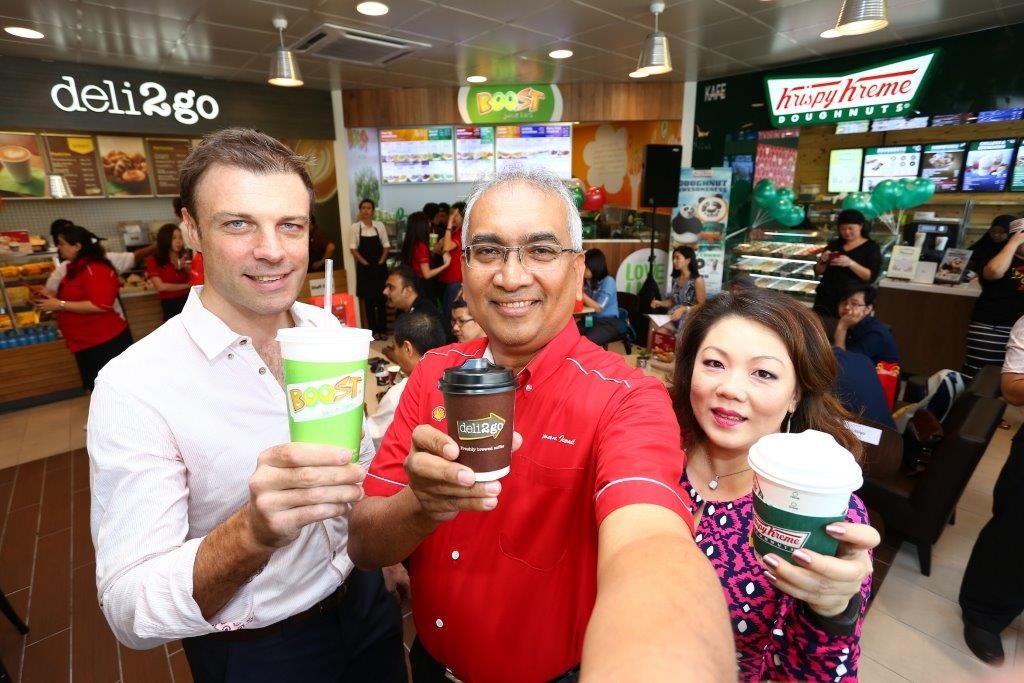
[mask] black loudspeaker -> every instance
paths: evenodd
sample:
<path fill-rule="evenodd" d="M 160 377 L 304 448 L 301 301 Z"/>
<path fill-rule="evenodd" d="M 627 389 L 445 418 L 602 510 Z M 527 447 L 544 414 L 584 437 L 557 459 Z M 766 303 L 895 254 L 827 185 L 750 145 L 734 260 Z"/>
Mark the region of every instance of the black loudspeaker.
<path fill-rule="evenodd" d="M 645 147 L 642 187 L 641 204 L 647 206 L 674 207 L 678 201 L 682 145 L 664 145 L 652 144 Z"/>

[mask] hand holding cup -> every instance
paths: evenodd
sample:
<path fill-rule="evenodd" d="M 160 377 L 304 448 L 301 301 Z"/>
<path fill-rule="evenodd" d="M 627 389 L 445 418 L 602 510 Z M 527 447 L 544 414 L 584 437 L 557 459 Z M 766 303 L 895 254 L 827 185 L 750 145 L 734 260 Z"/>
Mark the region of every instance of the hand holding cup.
<path fill-rule="evenodd" d="M 282 547 L 295 540 L 304 526 L 347 514 L 351 504 L 363 498 L 362 482 L 366 472 L 357 464 L 352 464 L 352 455 L 348 450 L 328 445 L 307 443 L 288 443 L 270 447 L 258 456 L 257 467 L 249 482 L 250 498 L 248 507 L 250 526 L 257 543 L 270 548 Z"/>

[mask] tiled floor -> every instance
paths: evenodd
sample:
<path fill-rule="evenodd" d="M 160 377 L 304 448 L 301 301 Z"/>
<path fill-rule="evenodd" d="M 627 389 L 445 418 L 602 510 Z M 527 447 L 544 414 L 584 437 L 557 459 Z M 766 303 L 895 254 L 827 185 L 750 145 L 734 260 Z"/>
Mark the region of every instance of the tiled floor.
<path fill-rule="evenodd" d="M 53 458 L 42 458 L 83 448 L 87 399 L 81 398 L 0 416 L 0 586 L 32 629 L 23 639 L 6 620 L 0 618 L 0 655 L 16 681 L 34 682 L 81 681 L 161 683 L 191 681 L 184 655 L 177 643 L 139 654 L 116 644 L 96 604 L 93 555 L 88 528 L 88 463 L 83 450 Z M 864 681 L 966 681 L 996 673 L 973 657 L 962 640 L 959 609 L 956 600 L 964 568 L 976 536 L 990 515 L 992 489 L 1009 449 L 1009 441 L 1022 421 L 1019 410 L 1008 409 L 1009 430 L 998 430 L 958 505 L 956 526 L 948 527 L 934 550 L 932 576 L 921 576 L 913 546 L 904 546 L 895 557 L 865 623 L 860 677 Z M 1020 618 L 1003 636 L 1007 659 L 1002 680 L 1024 680 L 1024 632 Z"/>

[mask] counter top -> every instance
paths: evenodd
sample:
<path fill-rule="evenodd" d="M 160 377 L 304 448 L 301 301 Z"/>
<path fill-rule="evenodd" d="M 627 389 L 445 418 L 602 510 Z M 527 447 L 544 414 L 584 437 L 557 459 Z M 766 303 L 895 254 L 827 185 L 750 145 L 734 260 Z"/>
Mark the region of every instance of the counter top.
<path fill-rule="evenodd" d="M 976 279 L 966 283 L 954 285 L 916 283 L 911 281 L 883 278 L 878 284 L 879 288 L 884 288 L 959 296 L 977 298 L 981 292 L 981 288 Z"/>
<path fill-rule="evenodd" d="M 150 289 L 137 289 L 129 290 L 121 289 L 119 293 L 120 298 L 127 299 L 149 296 L 156 297 L 157 293 L 156 290 Z"/>

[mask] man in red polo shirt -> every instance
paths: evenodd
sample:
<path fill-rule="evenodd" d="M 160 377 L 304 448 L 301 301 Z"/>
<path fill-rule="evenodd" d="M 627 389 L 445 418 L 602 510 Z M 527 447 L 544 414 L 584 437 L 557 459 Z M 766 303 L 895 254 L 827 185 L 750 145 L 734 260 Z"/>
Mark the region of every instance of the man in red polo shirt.
<path fill-rule="evenodd" d="M 357 504 L 350 519 L 349 553 L 358 566 L 376 568 L 409 558 L 417 639 L 411 654 L 415 681 L 444 681 L 448 675 L 468 682 L 572 680 L 577 670 L 609 680 L 724 680 L 735 677 L 735 655 L 719 582 L 692 540 L 684 493 L 677 485 L 686 461 L 665 387 L 579 336 L 571 314 L 583 281 L 582 228 L 571 198 L 558 177 L 539 169 L 515 169 L 477 187 L 467 203 L 463 233 L 464 298 L 488 337 L 427 352 L 413 374 L 364 485 L 367 497 Z M 443 398 L 436 385 L 444 369 L 484 355 L 517 374 L 514 452 L 510 473 L 499 482 L 475 483 L 471 470 L 454 462 L 459 448 L 447 435 Z"/>

